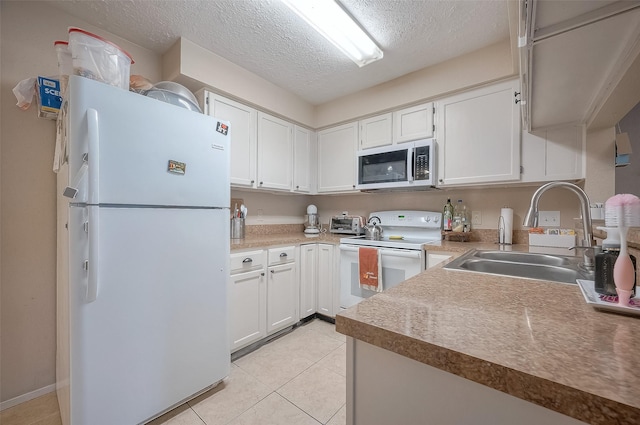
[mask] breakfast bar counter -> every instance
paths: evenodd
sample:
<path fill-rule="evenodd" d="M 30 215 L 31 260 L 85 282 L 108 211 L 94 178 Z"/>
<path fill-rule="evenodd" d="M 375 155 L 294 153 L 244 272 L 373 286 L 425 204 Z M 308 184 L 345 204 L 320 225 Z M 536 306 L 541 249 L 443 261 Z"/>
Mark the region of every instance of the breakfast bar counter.
<path fill-rule="evenodd" d="M 421 368 L 454 378 L 485 391 L 490 388 L 497 395 L 540 410 L 541 414 L 532 423 L 640 424 L 640 318 L 597 311 L 586 303 L 577 285 L 458 271 L 435 267 L 338 314 L 336 318 L 336 329 L 349 337 L 347 413 L 348 423 L 368 423 L 371 418 L 358 409 L 378 409 L 378 423 L 385 423 L 384 416 L 388 411 L 396 424 L 412 422 L 409 410 L 427 409 L 430 398 L 447 391 L 446 384 L 434 389 L 420 377 Z M 450 396 L 460 412 L 474 403 L 457 389 Z M 403 379 L 403 372 L 388 372 L 396 363 L 396 359 L 417 373 L 406 374 L 407 383 L 392 382 Z M 370 369 L 366 370 L 366 353 L 377 353 L 382 357 Z M 377 387 L 363 401 L 362 386 Z M 420 423 L 430 423 L 432 410 L 426 410 Z M 377 384 L 369 379 L 380 371 L 382 382 Z M 474 420 L 465 423 L 492 423 L 482 420 L 482 411 Z M 545 418 L 545 411 L 558 416 L 561 420 Z M 459 416 L 451 423 L 464 423 Z M 485 420 L 491 420 L 493 410 Z"/>

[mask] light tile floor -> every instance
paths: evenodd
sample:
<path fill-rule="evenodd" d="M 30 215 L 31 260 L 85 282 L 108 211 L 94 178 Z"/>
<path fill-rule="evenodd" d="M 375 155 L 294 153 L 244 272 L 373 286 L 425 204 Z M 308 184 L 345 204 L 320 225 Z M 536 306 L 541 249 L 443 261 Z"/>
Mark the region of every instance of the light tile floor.
<path fill-rule="evenodd" d="M 230 376 L 215 388 L 153 421 L 148 425 L 258 425 L 344 425 L 346 421 L 346 337 L 336 332 L 333 324 L 316 319 L 304 325 L 232 363 Z M 0 412 L 0 425 L 61 425 L 55 392 L 43 396 Z"/>

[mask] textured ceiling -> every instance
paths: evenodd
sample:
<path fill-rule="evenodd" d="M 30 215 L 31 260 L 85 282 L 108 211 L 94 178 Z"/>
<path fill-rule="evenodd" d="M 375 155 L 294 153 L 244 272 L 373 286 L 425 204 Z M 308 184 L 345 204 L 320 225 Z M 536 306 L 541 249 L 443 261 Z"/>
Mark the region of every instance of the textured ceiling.
<path fill-rule="evenodd" d="M 178 38 L 183 37 L 250 71 L 314 104 L 320 104 L 501 41 L 509 37 L 509 26 L 506 0 L 340 0 L 342 5 L 374 39 L 384 52 L 384 59 L 360 68 L 319 35 L 278 0 L 69 0 L 46 2 L 96 26 L 162 55 Z"/>

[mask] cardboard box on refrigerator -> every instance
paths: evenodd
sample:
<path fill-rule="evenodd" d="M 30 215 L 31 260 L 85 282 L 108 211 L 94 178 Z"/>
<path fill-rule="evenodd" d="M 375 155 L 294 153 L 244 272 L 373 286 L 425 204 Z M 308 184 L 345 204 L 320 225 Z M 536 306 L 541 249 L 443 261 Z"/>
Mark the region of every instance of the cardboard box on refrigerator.
<path fill-rule="evenodd" d="M 39 76 L 37 79 L 37 90 L 36 90 L 38 102 L 38 116 L 45 118 L 56 119 L 62 103 L 62 99 L 60 91 L 60 84 L 59 80 L 51 78 Z"/>

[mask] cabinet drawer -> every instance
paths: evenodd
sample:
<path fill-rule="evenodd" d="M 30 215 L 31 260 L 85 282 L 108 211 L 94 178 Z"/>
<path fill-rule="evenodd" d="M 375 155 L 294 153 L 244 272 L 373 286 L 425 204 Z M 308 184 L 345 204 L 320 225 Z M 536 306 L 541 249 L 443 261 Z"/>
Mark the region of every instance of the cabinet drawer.
<path fill-rule="evenodd" d="M 230 273 L 233 274 L 263 268 L 265 261 L 264 253 L 263 249 L 258 251 L 253 251 L 237 253 L 232 253 L 230 257 Z"/>
<path fill-rule="evenodd" d="M 268 265 L 270 266 L 295 261 L 295 246 L 290 246 L 288 247 L 276 248 L 272 248 L 268 250 Z"/>

